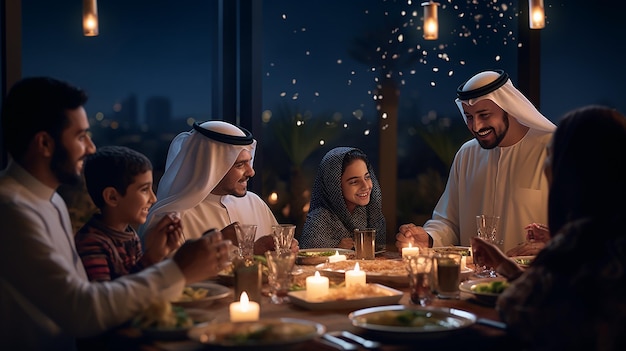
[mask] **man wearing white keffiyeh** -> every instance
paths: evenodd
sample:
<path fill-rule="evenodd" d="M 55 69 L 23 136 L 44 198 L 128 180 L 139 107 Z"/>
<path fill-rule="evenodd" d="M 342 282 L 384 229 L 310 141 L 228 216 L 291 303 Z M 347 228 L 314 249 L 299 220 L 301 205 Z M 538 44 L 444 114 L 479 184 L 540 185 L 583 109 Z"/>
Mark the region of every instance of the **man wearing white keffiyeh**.
<path fill-rule="evenodd" d="M 457 245 L 469 246 L 469 239 L 476 235 L 476 214 L 495 214 L 501 217 L 499 229 L 504 239 L 503 250 L 508 251 L 526 239 L 525 227 L 531 222 L 547 223 L 547 213 L 548 183 L 542 172 L 543 163 L 546 156 L 546 147 L 556 126 L 542 115 L 525 96 L 514 87 L 507 74 L 501 70 L 489 70 L 477 73 L 458 88 L 456 103 L 474 139 L 463 144 L 456 154 L 450 171 L 446 188 L 434 210 L 432 218 L 421 227 L 410 224 L 400 225 L 396 246 L 400 248 L 412 243 L 421 247 Z"/>
<path fill-rule="evenodd" d="M 376 228 L 376 243 L 377 249 L 384 248 L 386 239 L 385 219 L 382 213 L 382 201 L 381 190 L 371 165 L 362 151 L 351 147 L 338 147 L 329 151 L 320 162 L 312 190 L 310 209 L 305 222 L 299 244 L 303 248 L 343 248 L 352 249 L 353 229 Z M 349 171 L 349 167 L 357 167 Z"/>
<path fill-rule="evenodd" d="M 158 185 L 157 194 L 158 201 L 151 209 L 146 222 L 140 231 L 140 236 L 162 216 L 172 212 L 180 214 L 186 238 L 197 238 L 210 228 L 221 229 L 224 235 L 235 242 L 234 229 L 230 231 L 227 227 L 236 222 L 257 225 L 256 240 L 272 232 L 271 226 L 277 224 L 277 220 L 265 202 L 257 195 L 247 190 L 247 180 L 256 174 L 252 166 L 257 142 L 247 130 L 224 121 L 214 120 L 201 123 L 195 123 L 191 131 L 181 133 L 172 140 L 168 153 L 165 172 Z M 265 246 L 254 250 L 260 253 L 270 247 Z M 273 245 L 270 237 L 266 244 Z"/>

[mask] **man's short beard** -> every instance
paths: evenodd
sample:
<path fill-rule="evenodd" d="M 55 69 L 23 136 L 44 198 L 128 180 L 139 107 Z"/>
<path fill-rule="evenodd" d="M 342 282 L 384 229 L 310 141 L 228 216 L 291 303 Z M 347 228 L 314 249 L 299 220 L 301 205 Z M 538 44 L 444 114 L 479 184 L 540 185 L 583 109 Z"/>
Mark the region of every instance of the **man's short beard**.
<path fill-rule="evenodd" d="M 493 144 L 485 146 L 479 141 L 480 146 L 485 149 L 492 149 L 498 146 L 502 141 L 506 135 L 508 131 L 509 125 L 508 113 L 504 110 L 503 117 L 503 122 L 505 126 L 505 128 L 504 132 L 500 135 L 496 135 L 496 140 Z M 495 129 L 492 128 L 494 134 L 496 133 Z"/>
<path fill-rule="evenodd" d="M 71 186 L 80 184 L 81 180 L 82 180 L 81 175 L 76 173 L 74 165 L 71 164 L 67 150 L 60 140 L 55 140 L 55 148 L 52 156 L 51 163 L 51 169 L 60 183 Z"/>

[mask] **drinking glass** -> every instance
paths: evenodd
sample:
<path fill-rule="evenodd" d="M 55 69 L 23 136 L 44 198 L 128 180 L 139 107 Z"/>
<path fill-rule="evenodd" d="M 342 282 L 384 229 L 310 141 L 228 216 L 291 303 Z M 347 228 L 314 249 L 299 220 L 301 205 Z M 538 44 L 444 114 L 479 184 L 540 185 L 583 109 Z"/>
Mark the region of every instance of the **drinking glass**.
<path fill-rule="evenodd" d="M 268 272 L 268 282 L 270 290 L 270 298 L 272 303 L 277 304 L 281 304 L 289 302 L 288 294 L 292 281 L 292 271 L 295 263 L 296 253 L 291 251 L 266 251 L 265 255 L 267 260 Z"/>
<path fill-rule="evenodd" d="M 364 229 L 354 229 L 354 239 L 355 255 L 357 259 L 366 259 L 371 260 L 375 259 L 375 248 L 376 230 L 372 228 L 366 228 Z"/>
<path fill-rule="evenodd" d="M 503 242 L 497 228 L 499 223 L 500 217 L 496 215 L 490 215 L 483 214 L 476 216 L 478 237 L 484 240 L 494 244 L 502 249 Z M 496 277 L 497 275 L 493 267 L 487 267 L 481 262 L 479 257 L 474 257 L 473 255 L 474 263 L 476 268 L 475 275 L 479 277 Z"/>
<path fill-rule="evenodd" d="M 437 297 L 444 299 L 458 299 L 460 296 L 459 283 L 460 285 L 460 277 L 461 255 L 455 252 L 447 252 L 443 253 L 434 253 L 434 277 L 437 294 Z"/>
<path fill-rule="evenodd" d="M 240 257 L 247 259 L 253 259 L 254 245 L 257 225 L 245 224 L 239 224 L 235 226 L 236 235 L 239 249 Z"/>
<path fill-rule="evenodd" d="M 403 259 L 406 269 L 409 274 L 410 296 L 411 302 L 422 306 L 426 306 L 430 304 L 433 298 L 432 286 L 433 278 L 433 258 L 429 255 L 419 254 L 417 255 L 405 256 Z"/>
<path fill-rule="evenodd" d="M 291 245 L 295 234 L 295 230 L 296 226 L 292 224 L 279 224 L 272 226 L 272 236 L 274 240 L 275 250 L 279 252 L 291 252 Z"/>

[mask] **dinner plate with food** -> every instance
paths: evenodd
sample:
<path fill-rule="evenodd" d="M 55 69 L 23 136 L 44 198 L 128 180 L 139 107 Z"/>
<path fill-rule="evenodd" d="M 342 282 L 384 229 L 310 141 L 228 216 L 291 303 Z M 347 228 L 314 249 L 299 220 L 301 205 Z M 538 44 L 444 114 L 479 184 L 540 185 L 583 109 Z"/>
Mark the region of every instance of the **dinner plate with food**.
<path fill-rule="evenodd" d="M 312 321 L 292 318 L 277 318 L 273 319 L 261 319 L 257 321 L 243 322 L 232 322 L 212 323 L 196 328 L 192 328 L 188 333 L 189 338 L 206 345 L 213 349 L 244 350 L 252 350 L 256 351 L 293 349 L 299 345 L 323 334 L 327 330 L 324 325 Z"/>
<path fill-rule="evenodd" d="M 398 305 L 390 305 L 362 309 L 352 312 L 348 316 L 354 326 L 381 337 L 400 339 L 441 338 L 464 329 L 476 323 L 477 317 L 472 313 L 458 309 L 438 307 L 425 307 Z"/>
<path fill-rule="evenodd" d="M 502 277 L 497 277 L 495 278 L 487 278 L 468 280 L 460 283 L 459 287 L 460 291 L 474 295 L 477 300 L 490 305 L 495 305 L 496 301 L 499 296 L 509 285 L 506 279 Z"/>
<path fill-rule="evenodd" d="M 140 330 L 143 336 L 155 340 L 182 340 L 187 339 L 187 334 L 190 329 L 194 327 L 200 327 L 207 324 L 215 319 L 215 315 L 209 311 L 203 309 L 191 308 L 184 308 L 168 302 L 153 303 L 141 314 L 132 321 L 131 325 Z"/>
<path fill-rule="evenodd" d="M 367 307 L 392 304 L 397 304 L 403 295 L 403 292 L 380 284 L 368 284 L 364 285 L 356 285 L 348 287 L 344 286 L 329 289 L 329 294 L 313 299 L 307 299 L 306 290 L 294 291 L 290 291 L 288 295 L 292 304 L 311 310 L 327 310 L 350 309 L 352 310 Z"/>
<path fill-rule="evenodd" d="M 309 249 L 299 249 L 296 259 L 296 264 L 301 265 L 315 265 L 327 262 L 331 256 L 339 260 L 354 259 L 355 254 L 354 250 L 343 249 L 339 248 L 313 248 Z"/>
<path fill-rule="evenodd" d="M 401 259 L 377 259 L 373 260 L 347 260 L 335 262 L 329 262 L 318 265 L 314 267 L 322 274 L 337 277 L 344 277 L 347 270 L 354 270 L 356 264 L 359 263 L 359 270 L 365 271 L 367 283 L 375 283 L 395 287 L 404 287 L 408 286 L 408 273 L 406 269 L 405 264 Z"/>
<path fill-rule="evenodd" d="M 173 301 L 172 302 L 173 305 L 180 306 L 186 308 L 206 308 L 213 304 L 216 301 L 228 296 L 232 293 L 229 288 L 219 284 L 208 282 L 197 282 L 184 287 L 182 294 Z"/>

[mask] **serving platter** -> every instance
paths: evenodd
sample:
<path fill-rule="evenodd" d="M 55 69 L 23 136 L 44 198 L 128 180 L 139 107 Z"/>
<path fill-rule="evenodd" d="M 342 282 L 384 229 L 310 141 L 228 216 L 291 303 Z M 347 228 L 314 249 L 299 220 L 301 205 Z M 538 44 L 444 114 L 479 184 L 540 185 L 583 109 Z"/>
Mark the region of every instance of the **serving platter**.
<path fill-rule="evenodd" d="M 362 309 L 352 312 L 348 316 L 353 325 L 367 332 L 380 337 L 406 340 L 411 339 L 429 339 L 444 338 L 469 327 L 476 323 L 477 317 L 472 313 L 458 309 L 438 307 L 424 307 L 397 305 L 389 305 Z"/>
<path fill-rule="evenodd" d="M 300 249 L 296 258 L 296 264 L 301 265 L 315 265 L 319 264 L 324 263 L 328 260 L 328 257 L 337 254 L 346 256 L 346 259 L 353 259 L 355 254 L 354 250 L 343 249 L 339 248 L 312 248 L 310 249 Z"/>
<path fill-rule="evenodd" d="M 270 351 L 295 349 L 303 343 L 320 336 L 326 331 L 326 327 L 322 324 L 307 320 L 290 318 L 277 318 L 273 319 L 262 319 L 251 322 L 232 322 L 212 323 L 196 328 L 192 328 L 188 333 L 189 338 L 208 346 L 212 349 Z"/>
<path fill-rule="evenodd" d="M 357 262 L 359 265 L 359 269 L 366 272 L 366 279 L 367 283 L 374 283 L 394 287 L 407 287 L 409 283 L 408 280 L 408 273 L 405 267 L 405 263 L 400 259 L 377 259 L 373 260 L 349 260 L 337 262 L 320 264 L 314 267 L 322 274 L 336 278 L 340 278 L 344 277 L 347 270 L 352 270 Z"/>
<path fill-rule="evenodd" d="M 306 290 L 288 292 L 288 295 L 292 304 L 311 310 L 333 310 L 348 309 L 352 310 L 367 307 L 395 304 L 402 298 L 404 292 L 379 284 L 368 284 L 368 291 L 374 292 L 369 296 L 364 296 L 357 291 L 352 295 L 357 297 L 350 298 L 350 295 L 338 294 L 339 298 L 335 298 L 318 300 L 308 300 L 306 297 Z M 333 290 L 346 289 L 348 288 L 339 288 L 337 289 L 330 289 L 329 296 L 333 297 Z"/>

